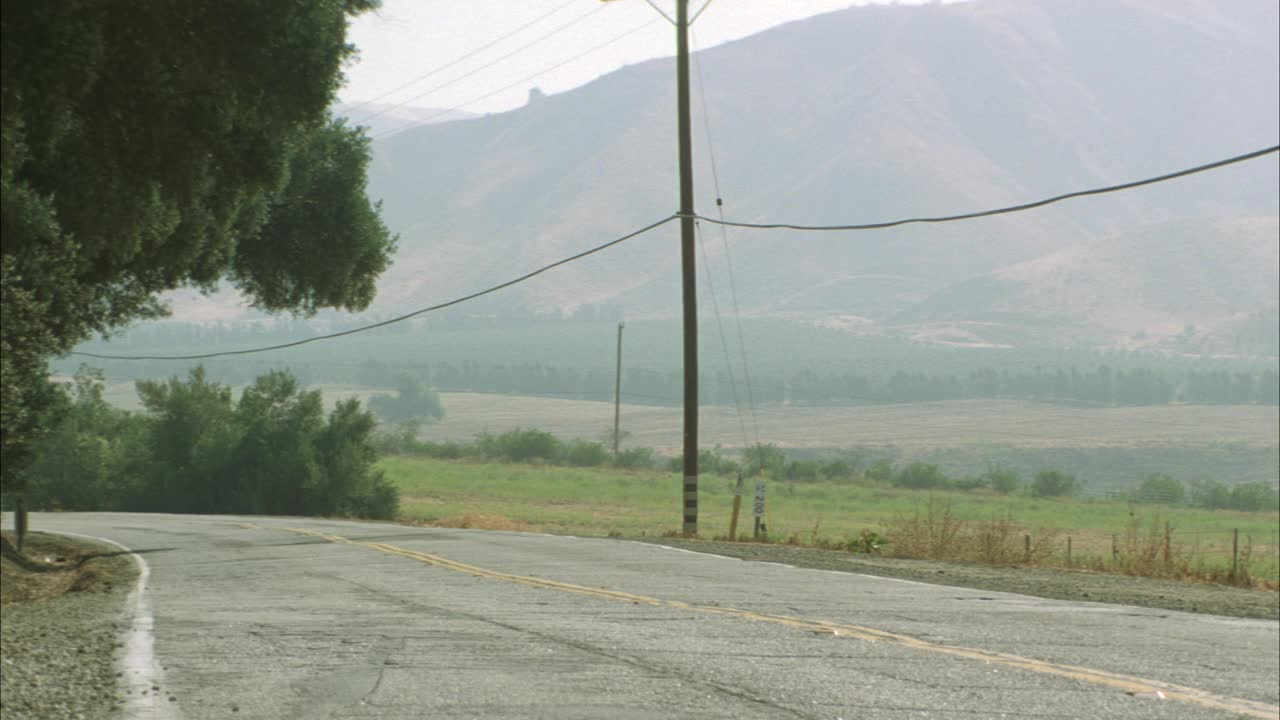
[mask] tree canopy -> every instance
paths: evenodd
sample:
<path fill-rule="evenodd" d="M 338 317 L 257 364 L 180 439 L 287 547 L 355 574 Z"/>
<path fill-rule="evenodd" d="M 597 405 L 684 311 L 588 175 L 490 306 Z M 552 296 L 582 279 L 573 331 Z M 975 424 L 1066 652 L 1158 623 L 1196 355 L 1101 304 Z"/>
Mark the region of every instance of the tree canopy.
<path fill-rule="evenodd" d="M 364 193 L 369 139 L 326 115 L 354 49 L 346 40 L 348 20 L 378 4 L 373 0 L 193 0 L 175 3 L 8 0 L 0 6 L 0 231 L 3 241 L 0 263 L 0 441 L 4 458 L 0 489 L 17 488 L 32 444 L 50 423 L 43 415 L 59 405 L 47 378 L 47 362 L 89 336 L 164 313 L 157 294 L 183 286 L 210 289 L 227 279 L 263 310 L 309 313 L 323 307 L 361 310 L 373 299 L 375 278 L 387 265 L 395 243 Z"/>

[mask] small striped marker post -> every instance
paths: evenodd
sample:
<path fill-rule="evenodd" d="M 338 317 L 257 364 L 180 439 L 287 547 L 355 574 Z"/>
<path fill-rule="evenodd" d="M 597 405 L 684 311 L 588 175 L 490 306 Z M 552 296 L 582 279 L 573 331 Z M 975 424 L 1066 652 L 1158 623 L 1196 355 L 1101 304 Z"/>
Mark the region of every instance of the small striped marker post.
<path fill-rule="evenodd" d="M 697 475 L 684 475 L 683 495 L 684 503 L 683 533 L 687 538 L 697 535 L 698 507 L 698 480 Z"/>

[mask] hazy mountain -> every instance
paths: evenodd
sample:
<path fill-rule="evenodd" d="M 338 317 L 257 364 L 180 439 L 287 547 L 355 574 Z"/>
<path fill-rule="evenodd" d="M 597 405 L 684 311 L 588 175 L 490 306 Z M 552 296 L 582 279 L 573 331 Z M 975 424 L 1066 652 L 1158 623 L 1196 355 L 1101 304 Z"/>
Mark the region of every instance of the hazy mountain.
<path fill-rule="evenodd" d="M 972 211 L 1154 175 L 1274 144 L 1280 124 L 1280 53 L 1275 0 L 1072 0 L 976 0 L 945 5 L 857 7 L 792 23 L 697 54 L 694 94 L 696 194 L 700 212 L 715 213 L 712 147 L 727 218 L 738 220 L 846 223 Z M 401 239 L 397 262 L 382 281 L 375 311 L 384 313 L 427 305 L 503 281 L 670 215 L 677 206 L 674 59 L 632 65 L 570 92 L 541 98 L 516 111 L 409 129 L 375 143 L 370 190 Z M 1280 192 L 1280 162 L 1272 157 L 1172 183 L 983 220 L 854 234 L 730 230 L 728 237 L 744 312 L 820 319 L 873 331 L 888 319 L 926 318 L 952 285 L 979 318 L 1028 291 L 1024 275 L 1058 267 L 1065 277 L 1159 277 L 1148 264 L 1181 266 L 1176 249 L 1210 255 L 1178 221 L 1275 216 Z M 471 305 L 478 313 L 505 306 L 538 311 L 571 311 L 582 304 L 611 303 L 632 316 L 675 315 L 679 300 L 678 227 L 672 225 Z M 1086 311 L 1038 296 L 1033 307 L 1010 309 L 1080 328 L 1080 336 L 1101 337 L 1222 320 L 1230 304 L 1207 289 L 1240 285 L 1234 273 L 1260 270 L 1246 263 L 1221 262 L 1186 301 L 1141 310 L 1119 327 L 1101 305 Z M 1096 242 L 1157 223 L 1184 240 L 1178 249 L 1132 239 L 1133 253 L 1112 254 Z M 722 297 L 728 285 L 720 230 L 703 227 L 714 283 Z M 1143 309 L 1147 284 L 1108 286 L 1107 302 Z M 1240 321 L 1267 308 L 1235 301 Z M 700 269 L 704 314 L 709 289 Z"/>
<path fill-rule="evenodd" d="M 952 5 L 858 7 L 787 25 L 698 55 L 727 216 L 734 219 L 833 223 L 968 211 L 1156 174 L 1274 143 L 1278 124 L 1276 3 L 1265 0 L 1229 4 L 1175 0 L 1046 3 L 981 1 Z M 667 216 L 676 204 L 673 61 L 661 60 L 628 67 L 576 90 L 504 114 L 406 131 L 377 145 L 371 188 L 402 240 L 399 260 L 386 281 L 380 304 L 388 307 L 424 303 L 503 279 Z M 1275 215 L 1278 187 L 1275 157 L 1175 183 L 1001 218 L 870 233 L 731 232 L 742 303 L 753 312 L 886 318 L 954 282 L 1141 225 L 1178 218 Z M 678 299 L 676 227 L 672 226 L 507 293 L 502 301 L 528 303 L 545 310 L 613 299 L 633 314 L 671 314 Z M 713 212 L 714 193 L 705 133 L 695 137 L 699 207 Z M 715 270 L 722 270 L 718 230 L 704 227 Z M 695 127 L 703 129 L 702 102 L 695 87 Z"/>
<path fill-rule="evenodd" d="M 1249 323 L 1262 324 L 1280 296 L 1280 219 L 1274 217 L 1223 221 L 1177 221 L 1150 226 L 1027 261 L 951 286 L 894 318 L 919 335 L 958 342 L 998 342 L 1009 337 L 1070 339 L 1077 338 L 1196 352 L 1265 351 L 1265 335 Z M 1237 339 L 1248 346 L 1237 347 Z"/>

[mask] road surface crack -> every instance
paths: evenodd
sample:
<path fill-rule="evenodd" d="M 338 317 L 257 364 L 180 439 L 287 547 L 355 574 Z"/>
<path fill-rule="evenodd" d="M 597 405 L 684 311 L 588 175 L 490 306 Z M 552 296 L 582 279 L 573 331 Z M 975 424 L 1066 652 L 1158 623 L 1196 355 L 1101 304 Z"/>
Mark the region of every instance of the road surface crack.
<path fill-rule="evenodd" d="M 591 644 L 568 639 L 477 614 L 447 608 L 407 598 L 338 575 L 326 575 L 333 579 L 362 589 L 367 593 L 403 606 L 419 610 L 424 609 L 487 624 L 549 642 L 569 647 L 578 651 L 607 658 L 651 674 L 656 677 L 668 678 L 707 689 L 743 702 L 764 707 L 787 716 L 812 720 L 822 716 L 811 715 L 752 694 L 748 691 L 709 680 L 691 677 L 684 673 L 677 673 L 670 670 L 621 653 L 608 651 Z"/>

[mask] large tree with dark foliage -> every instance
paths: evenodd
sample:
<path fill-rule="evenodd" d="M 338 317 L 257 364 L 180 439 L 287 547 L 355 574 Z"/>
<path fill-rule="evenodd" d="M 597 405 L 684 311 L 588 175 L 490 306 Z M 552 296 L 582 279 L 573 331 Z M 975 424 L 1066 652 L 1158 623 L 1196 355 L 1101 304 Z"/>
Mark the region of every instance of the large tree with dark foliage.
<path fill-rule="evenodd" d="M 364 194 L 368 139 L 326 115 L 353 47 L 345 39 L 349 19 L 376 6 L 376 0 L 190 0 L 172 3 L 107 0 L 6 0 L 0 7 L 0 227 L 4 247 L 0 263 L 0 443 L 3 455 L 0 489 L 18 489 L 32 443 L 51 422 L 45 415 L 58 405 L 47 377 L 47 361 L 94 334 L 108 332 L 133 320 L 164 314 L 156 295 L 184 285 L 208 289 L 227 278 L 262 309 L 308 313 L 322 307 L 361 309 L 373 298 L 375 277 L 386 267 L 394 242 Z"/>

